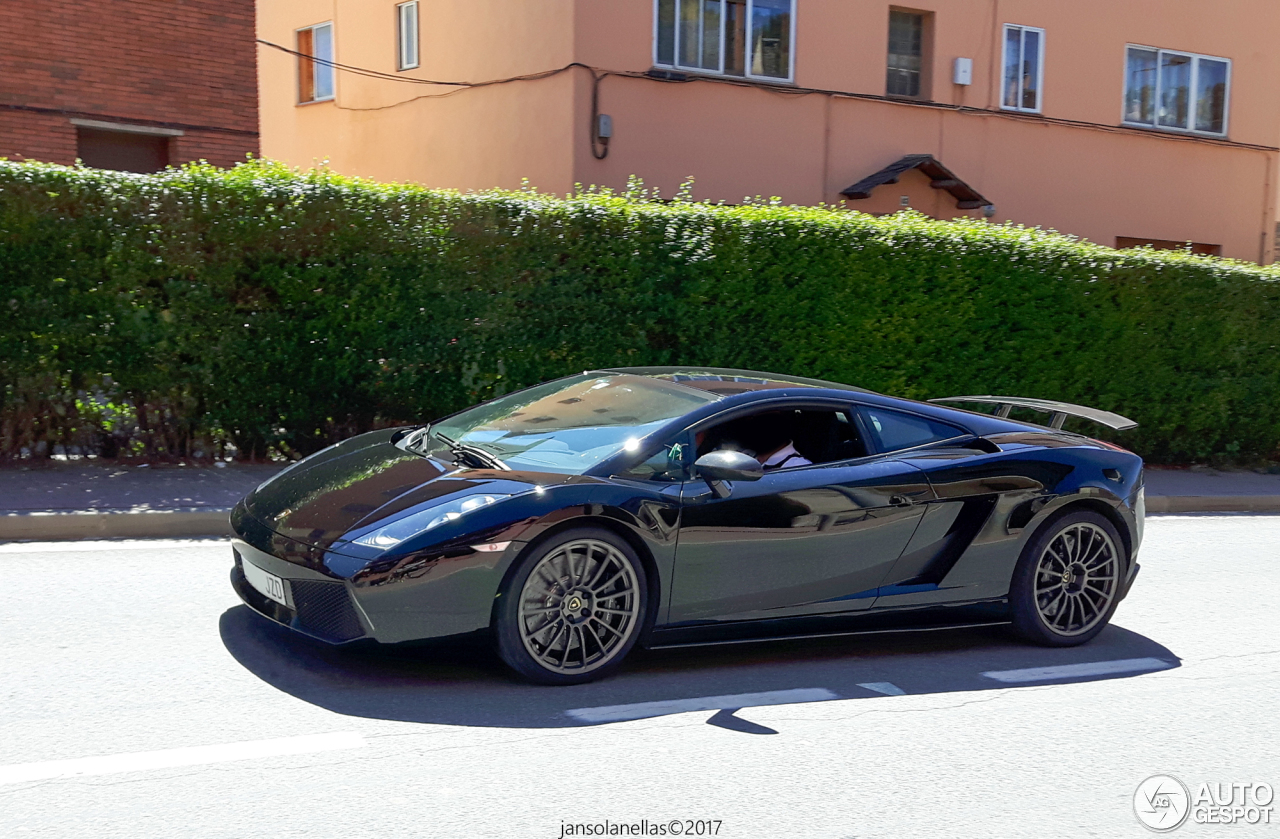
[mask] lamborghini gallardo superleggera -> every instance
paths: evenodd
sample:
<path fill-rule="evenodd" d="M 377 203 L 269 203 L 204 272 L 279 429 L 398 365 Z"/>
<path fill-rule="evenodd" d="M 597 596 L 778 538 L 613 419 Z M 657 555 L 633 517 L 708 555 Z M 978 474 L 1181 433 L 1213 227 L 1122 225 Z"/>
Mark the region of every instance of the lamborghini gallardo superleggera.
<path fill-rule="evenodd" d="M 247 606 L 269 619 L 329 644 L 401 643 L 485 633 L 503 660 L 525 679 L 565 685 L 596 679 L 619 667 L 633 646 L 659 647 L 850 633 L 1004 624 L 1029 642 L 1054 646 L 1081 645 L 1102 631 L 1135 579 L 1144 515 L 1142 459 L 1117 445 L 1063 430 L 1064 420 L 1075 416 L 1123 430 L 1135 424 L 1116 414 L 1060 402 L 1003 396 L 963 396 L 920 403 L 815 379 L 715 368 L 633 368 L 590 371 L 512 393 L 428 424 L 364 433 L 295 463 L 251 492 L 233 511 L 233 586 Z M 1044 425 L 1012 419 L 1014 409 L 1044 412 Z"/>

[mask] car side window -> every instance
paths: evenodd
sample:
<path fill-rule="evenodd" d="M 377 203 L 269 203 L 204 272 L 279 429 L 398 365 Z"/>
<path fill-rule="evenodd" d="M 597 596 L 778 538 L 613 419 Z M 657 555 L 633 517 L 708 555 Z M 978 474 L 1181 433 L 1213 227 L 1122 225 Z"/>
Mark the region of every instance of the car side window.
<path fill-rule="evenodd" d="M 810 406 L 796 408 L 773 406 L 752 413 L 739 415 L 701 430 L 696 435 L 696 458 L 716 450 L 730 450 L 744 453 L 759 460 L 766 472 L 777 471 L 860 458 L 868 454 L 867 446 L 848 413 L 843 410 Z"/>
<path fill-rule="evenodd" d="M 664 446 L 647 459 L 621 473 L 622 476 L 633 479 L 667 482 L 678 482 L 686 479 L 686 465 L 687 444 L 682 440 Z"/>
<path fill-rule="evenodd" d="M 892 452 L 962 436 L 965 432 L 956 427 L 920 416 L 887 409 L 863 407 L 861 412 L 880 452 Z"/>

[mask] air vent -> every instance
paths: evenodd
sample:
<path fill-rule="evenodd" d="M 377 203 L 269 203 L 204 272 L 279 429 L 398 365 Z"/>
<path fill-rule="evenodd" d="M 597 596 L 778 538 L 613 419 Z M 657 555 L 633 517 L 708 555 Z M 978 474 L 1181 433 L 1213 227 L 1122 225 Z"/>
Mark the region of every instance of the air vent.
<path fill-rule="evenodd" d="M 337 582 L 302 580 L 289 580 L 300 628 L 319 636 L 334 641 L 348 641 L 361 637 L 364 633 L 345 585 Z"/>

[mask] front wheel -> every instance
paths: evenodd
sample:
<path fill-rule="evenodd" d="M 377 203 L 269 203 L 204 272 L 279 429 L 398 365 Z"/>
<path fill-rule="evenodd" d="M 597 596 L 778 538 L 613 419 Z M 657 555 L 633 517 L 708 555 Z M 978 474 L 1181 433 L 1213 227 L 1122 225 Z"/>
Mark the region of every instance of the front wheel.
<path fill-rule="evenodd" d="M 496 636 L 499 656 L 520 675 L 542 684 L 565 685 L 595 680 L 619 666 L 639 636 L 646 613 L 647 591 L 644 570 L 632 547 L 614 534 L 601 528 L 579 528 L 557 535 L 525 556 L 502 593 L 496 617 Z"/>
<path fill-rule="evenodd" d="M 1029 542 L 1015 569 L 1010 589 L 1010 607 L 1014 632 L 1028 641 L 1049 646 L 1075 646 L 1089 641 L 1105 627 L 1116 607 L 1126 560 L 1119 535 L 1109 520 L 1095 512 L 1081 511 L 1068 514 L 1050 523 Z"/>

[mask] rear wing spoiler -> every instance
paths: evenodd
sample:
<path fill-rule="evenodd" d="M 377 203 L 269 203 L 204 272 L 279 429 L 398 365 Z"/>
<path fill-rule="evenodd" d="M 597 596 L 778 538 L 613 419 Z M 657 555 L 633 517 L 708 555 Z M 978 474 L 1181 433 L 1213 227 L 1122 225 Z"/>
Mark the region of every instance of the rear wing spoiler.
<path fill-rule="evenodd" d="M 1061 429 L 1067 417 L 1072 416 L 1090 420 L 1117 430 L 1127 430 L 1137 427 L 1137 423 L 1118 414 L 1064 402 L 1031 398 L 984 395 L 982 396 L 962 396 L 930 399 L 931 403 L 970 403 L 993 404 L 998 406 L 995 415 L 1003 418 L 1008 417 L 1012 407 L 1025 408 L 1050 414 L 1049 428 Z"/>

